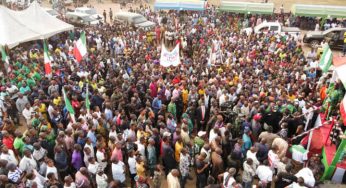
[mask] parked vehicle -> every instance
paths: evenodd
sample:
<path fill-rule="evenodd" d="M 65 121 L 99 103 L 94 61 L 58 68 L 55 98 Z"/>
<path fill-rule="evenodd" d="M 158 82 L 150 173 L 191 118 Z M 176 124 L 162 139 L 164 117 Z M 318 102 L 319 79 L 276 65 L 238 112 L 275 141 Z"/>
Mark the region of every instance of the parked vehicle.
<path fill-rule="evenodd" d="M 80 13 L 73 12 L 69 12 L 67 13 L 66 14 L 66 18 L 68 22 L 76 26 L 96 25 L 100 23 L 100 21 L 91 17 L 89 16 L 91 15 Z"/>
<path fill-rule="evenodd" d="M 115 14 L 115 18 L 114 18 L 116 22 L 127 23 L 137 28 L 143 28 L 145 29 L 154 27 L 156 24 L 153 22 L 147 20 L 143 15 L 135 13 L 129 12 L 120 12 Z"/>
<path fill-rule="evenodd" d="M 251 27 L 243 29 L 243 32 L 246 32 L 248 35 L 252 33 L 253 32 L 257 34 L 258 33 L 263 33 L 265 34 L 269 32 L 273 32 L 282 35 L 293 35 L 293 36 L 298 38 L 301 32 L 299 28 L 295 27 L 286 27 L 282 26 L 279 22 L 267 22 L 265 21 L 260 24 L 251 29 Z"/>
<path fill-rule="evenodd" d="M 303 40 L 304 43 L 308 43 L 313 48 L 317 48 L 319 47 L 321 42 L 324 40 L 327 42 L 328 42 L 329 46 L 334 49 L 342 49 L 343 45 L 343 38 L 345 31 L 346 33 L 346 28 L 336 27 L 335 28 L 331 28 L 327 30 L 323 31 L 311 31 L 304 35 Z"/>
<path fill-rule="evenodd" d="M 52 16 L 56 18 L 60 15 L 59 14 L 56 10 L 49 8 L 44 8 L 45 11 Z"/>
<path fill-rule="evenodd" d="M 90 15 L 90 17 L 95 19 L 103 21 L 103 16 L 97 13 L 96 9 L 95 8 L 83 7 L 78 7 L 73 11 L 77 13 L 81 13 L 85 14 Z"/>
<path fill-rule="evenodd" d="M 57 0 L 49 0 L 49 3 L 53 4 L 60 3 L 61 3 L 66 6 L 66 5 L 69 6 L 67 5 L 72 5 L 73 4 L 73 0 L 65 0 L 61 1 Z"/>

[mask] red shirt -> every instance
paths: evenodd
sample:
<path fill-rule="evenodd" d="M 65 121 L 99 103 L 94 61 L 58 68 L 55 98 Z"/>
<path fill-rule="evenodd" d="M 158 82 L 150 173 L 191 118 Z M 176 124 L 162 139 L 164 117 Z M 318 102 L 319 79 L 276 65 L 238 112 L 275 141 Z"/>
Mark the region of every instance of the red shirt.
<path fill-rule="evenodd" d="M 13 138 L 9 136 L 10 137 L 4 137 L 2 140 L 3 144 L 6 145 L 7 148 L 13 150 L 13 142 L 14 142 Z"/>

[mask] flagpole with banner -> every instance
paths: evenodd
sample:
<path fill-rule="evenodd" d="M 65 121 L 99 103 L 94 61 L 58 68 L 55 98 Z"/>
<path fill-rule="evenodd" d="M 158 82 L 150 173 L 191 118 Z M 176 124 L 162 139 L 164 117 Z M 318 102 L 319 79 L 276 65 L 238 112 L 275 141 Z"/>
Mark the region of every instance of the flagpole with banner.
<path fill-rule="evenodd" d="M 6 73 L 10 73 L 11 71 L 11 70 L 9 62 L 9 58 L 6 52 L 5 46 L 1 46 L 1 50 L 2 60 L 5 64 L 4 63 L 5 67 L 4 65 L 6 71 L 8 72 Z"/>
<path fill-rule="evenodd" d="M 75 41 L 73 53 L 75 58 L 77 62 L 80 62 L 87 53 L 86 40 L 85 31 L 82 31 L 80 35 L 80 37 L 77 41 L 76 43 Z"/>
<path fill-rule="evenodd" d="M 87 110 L 87 114 L 90 115 L 90 107 L 89 92 L 89 86 L 87 82 L 86 87 L 86 92 L 85 105 Z"/>
<path fill-rule="evenodd" d="M 323 72 L 323 73 L 327 72 L 332 64 L 333 55 L 331 50 L 329 46 L 330 45 L 326 45 L 323 50 L 322 57 L 321 55 L 319 66 Z"/>
<path fill-rule="evenodd" d="M 44 54 L 44 62 L 45 74 L 47 77 L 51 77 L 52 75 L 51 64 L 51 60 L 48 49 L 47 41 L 45 40 L 43 40 Z"/>
<path fill-rule="evenodd" d="M 64 87 L 63 87 L 62 91 L 64 100 L 65 102 L 65 106 L 67 110 L 70 114 L 70 116 L 72 120 L 73 124 L 74 123 L 76 122 L 75 117 L 75 112 L 72 105 L 71 104 L 71 103 L 66 94 Z"/>

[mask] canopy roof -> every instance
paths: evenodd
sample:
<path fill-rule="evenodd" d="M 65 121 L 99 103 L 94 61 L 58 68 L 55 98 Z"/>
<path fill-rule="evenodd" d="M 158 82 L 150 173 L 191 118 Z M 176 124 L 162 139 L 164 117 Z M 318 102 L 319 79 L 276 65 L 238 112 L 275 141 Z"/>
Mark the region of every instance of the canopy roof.
<path fill-rule="evenodd" d="M 294 4 L 292 7 L 292 13 L 297 16 L 304 16 L 319 17 L 323 17 L 342 18 L 346 18 L 346 6 L 337 6 L 317 5 L 312 5 L 298 4 Z"/>
<path fill-rule="evenodd" d="M 274 10 L 274 4 L 272 3 L 254 3 L 240 2 L 236 2 L 224 0 L 221 1 L 220 9 L 218 10 L 224 11 L 237 13 L 252 14 L 273 14 Z"/>
<path fill-rule="evenodd" d="M 155 10 L 188 10 L 203 11 L 205 8 L 205 1 L 193 0 L 186 1 L 180 0 L 169 1 L 167 0 L 160 0 L 155 2 L 154 7 Z"/>
<path fill-rule="evenodd" d="M 7 45 L 10 49 L 21 43 L 41 39 L 45 39 L 64 31 L 72 30 L 74 27 L 48 14 L 38 3 L 34 2 L 28 8 L 22 11 L 14 11 L 0 5 L 0 45 L 4 46 Z"/>

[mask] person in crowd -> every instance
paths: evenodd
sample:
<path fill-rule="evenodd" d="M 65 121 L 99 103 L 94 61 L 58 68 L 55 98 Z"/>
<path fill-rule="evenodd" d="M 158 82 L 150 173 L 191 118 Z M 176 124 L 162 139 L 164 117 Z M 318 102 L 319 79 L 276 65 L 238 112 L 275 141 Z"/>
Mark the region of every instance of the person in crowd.
<path fill-rule="evenodd" d="M 242 179 L 244 188 L 251 188 L 252 186 L 253 178 L 256 174 L 256 167 L 254 163 L 253 162 L 252 158 L 249 158 L 244 162 L 243 167 L 243 172 Z"/>
<path fill-rule="evenodd" d="M 235 168 L 231 168 L 229 169 L 225 172 L 221 174 L 218 175 L 218 180 L 222 182 L 222 186 L 225 187 L 229 188 L 231 187 L 235 187 L 235 186 L 237 183 L 235 179 L 234 178 L 235 172 L 236 174 L 236 170 Z"/>
<path fill-rule="evenodd" d="M 179 168 L 180 173 L 181 177 L 180 184 L 182 188 L 184 188 L 187 180 L 190 176 L 190 163 L 191 159 L 187 151 L 187 149 L 183 148 L 181 151 L 180 157 Z"/>
<path fill-rule="evenodd" d="M 263 187 L 270 187 L 271 185 L 273 174 L 273 172 L 268 161 L 269 160 L 265 160 L 264 162 L 263 160 L 263 164 L 259 165 L 257 169 L 256 170 L 256 175 L 258 176 L 259 180 L 258 184 Z"/>
<path fill-rule="evenodd" d="M 180 188 L 181 186 L 180 187 L 179 175 L 179 171 L 176 169 L 172 169 L 170 173 L 167 176 L 167 180 L 168 188 Z"/>

